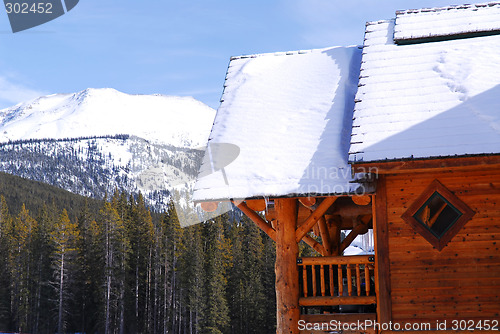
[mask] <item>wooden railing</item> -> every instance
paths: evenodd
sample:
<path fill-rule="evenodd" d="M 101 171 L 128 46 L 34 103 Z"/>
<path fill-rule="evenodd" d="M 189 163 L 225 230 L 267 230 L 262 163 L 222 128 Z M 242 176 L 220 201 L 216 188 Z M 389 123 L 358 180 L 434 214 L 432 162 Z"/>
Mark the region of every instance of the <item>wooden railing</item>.
<path fill-rule="evenodd" d="M 301 289 L 301 293 L 299 303 L 302 306 L 323 306 L 346 305 L 367 305 L 376 303 L 376 299 L 374 286 L 374 255 L 359 255 L 357 256 L 313 257 L 299 258 L 297 262 L 299 267 L 299 282 Z"/>

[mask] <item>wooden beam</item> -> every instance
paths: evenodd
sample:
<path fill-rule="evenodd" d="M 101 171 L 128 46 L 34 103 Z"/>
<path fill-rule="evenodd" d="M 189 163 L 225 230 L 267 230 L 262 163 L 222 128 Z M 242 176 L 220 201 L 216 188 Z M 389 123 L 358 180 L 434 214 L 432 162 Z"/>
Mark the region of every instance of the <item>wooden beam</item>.
<path fill-rule="evenodd" d="M 369 195 L 356 195 L 358 196 L 353 196 L 351 197 L 353 202 L 358 205 L 369 205 L 367 204 L 371 203 L 371 196 Z"/>
<path fill-rule="evenodd" d="M 248 207 L 254 211 L 264 211 L 266 208 L 266 203 L 264 199 L 256 199 L 254 200 L 246 200 L 245 202 Z"/>
<path fill-rule="evenodd" d="M 305 221 L 310 215 L 311 213 L 311 209 L 302 205 L 298 205 L 298 223 L 300 226 L 300 223 Z M 266 218 L 266 220 L 270 221 L 276 219 L 276 211 L 275 207 L 269 207 L 266 212 L 265 214 Z"/>
<path fill-rule="evenodd" d="M 351 322 L 356 323 L 359 321 L 363 322 L 366 320 L 370 320 L 374 322 L 376 321 L 376 313 L 335 313 L 333 314 L 302 314 L 300 318 L 305 321 L 309 323 L 328 323 L 332 320 L 343 323 L 349 323 Z M 397 333 L 401 334 L 401 332 Z"/>
<path fill-rule="evenodd" d="M 322 257 L 302 257 L 302 266 L 311 265 L 327 265 L 350 264 L 374 264 L 370 259 L 374 255 L 354 255 L 352 256 L 344 256 Z"/>
<path fill-rule="evenodd" d="M 260 228 L 273 240 L 276 241 L 276 232 L 272 226 L 268 223 L 258 214 L 247 206 L 245 202 L 241 202 L 236 206 L 248 217 Z"/>
<path fill-rule="evenodd" d="M 327 297 L 319 296 L 317 297 L 304 297 L 300 298 L 299 302 L 300 306 L 323 306 L 346 305 L 368 305 L 376 303 L 376 296 L 360 296 L 362 297 L 354 296 L 332 297 Z"/>
<path fill-rule="evenodd" d="M 500 166 L 500 155 L 486 155 L 482 156 L 458 157 L 445 157 L 430 159 L 407 159 L 403 160 L 386 162 L 382 161 L 369 163 L 355 163 L 351 164 L 354 173 L 369 173 L 380 174 L 407 173 L 412 170 L 420 172 L 435 171 L 436 169 L 457 170 L 475 169 L 478 165 L 483 169 L 487 169 L 492 168 L 497 170 Z"/>
<path fill-rule="evenodd" d="M 392 319 L 392 304 L 391 295 L 390 272 L 389 245 L 389 236 L 387 216 L 387 192 L 385 176 L 381 175 L 377 183 L 377 192 L 373 199 L 372 207 L 374 211 L 373 217 L 375 248 L 375 276 L 376 284 L 375 284 L 377 300 L 377 318 L 380 323 L 389 323 Z"/>
<path fill-rule="evenodd" d="M 306 207 L 310 208 L 311 207 L 314 205 L 315 205 L 316 201 L 317 201 L 315 197 L 301 197 L 300 199 L 299 197 L 299 202 Z"/>
<path fill-rule="evenodd" d="M 363 224 L 357 224 L 352 230 L 345 238 L 342 242 L 340 246 L 340 253 L 342 253 L 354 240 L 361 232 L 366 230 L 367 232 L 367 226 Z"/>
<path fill-rule="evenodd" d="M 337 197 L 326 197 L 318 206 L 316 210 L 312 212 L 303 224 L 297 229 L 296 234 L 296 241 L 299 242 L 311 229 L 317 222 L 320 217 L 324 215 L 324 214 L 332 204 L 336 201 Z"/>
<path fill-rule="evenodd" d="M 275 265 L 276 281 L 277 322 L 277 334 L 299 334 L 298 323 L 300 318 L 299 297 L 299 275 L 297 261 L 299 250 L 295 235 L 297 220 L 297 200 L 289 198 L 275 199 L 275 206 L 277 214 L 276 231 L 276 261 Z"/>
<path fill-rule="evenodd" d="M 342 205 L 337 204 L 331 209 L 327 211 L 327 215 L 339 215 L 343 217 L 355 217 L 365 215 L 372 214 L 371 206 L 367 205 L 357 205 L 350 201 L 347 203 L 342 203 Z"/>
<path fill-rule="evenodd" d="M 317 241 L 312 237 L 309 235 L 305 235 L 302 240 L 303 241 L 317 252 L 323 256 L 327 256 L 326 249 L 325 251 L 324 245 L 323 245 Z"/>
<path fill-rule="evenodd" d="M 341 218 L 337 216 L 337 217 L 329 219 L 328 218 L 327 224 L 329 225 L 330 239 L 331 245 L 330 243 L 331 256 L 336 256 L 340 255 L 341 234 L 342 224 Z"/>
<path fill-rule="evenodd" d="M 323 246 L 326 254 L 325 256 L 330 256 L 332 255 L 330 238 L 328 227 L 325 219 L 323 215 L 319 220 L 318 223 Z"/>

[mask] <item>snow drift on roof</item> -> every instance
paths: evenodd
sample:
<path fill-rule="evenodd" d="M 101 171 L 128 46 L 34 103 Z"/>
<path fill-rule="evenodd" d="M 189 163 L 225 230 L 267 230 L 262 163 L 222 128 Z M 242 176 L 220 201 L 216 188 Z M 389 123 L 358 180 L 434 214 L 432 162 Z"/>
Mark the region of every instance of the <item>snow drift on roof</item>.
<path fill-rule="evenodd" d="M 381 21 L 367 25 L 360 80 L 356 97 L 350 153 L 350 160 L 354 162 L 365 162 L 406 158 L 421 158 L 500 153 L 500 35 L 408 45 L 397 45 L 393 43 L 394 21 Z"/>
<path fill-rule="evenodd" d="M 489 3 L 455 6 L 440 8 L 398 11 L 396 13 L 396 23 L 394 31 L 394 39 L 398 44 L 418 42 L 428 40 L 440 40 L 500 33 L 500 2 L 491 2 Z"/>
<path fill-rule="evenodd" d="M 232 58 L 228 69 L 222 102 L 218 110 L 210 137 L 210 144 L 232 144 L 227 155 L 237 155 L 236 159 L 221 169 L 220 162 L 213 160 L 222 154 L 210 155 L 208 151 L 195 188 L 194 197 L 195 201 L 309 194 L 353 193 L 360 185 L 351 182 L 351 171 L 347 161 L 353 104 L 359 72 L 361 50 L 357 47 L 318 49 L 316 50 Z M 234 144 L 240 149 L 234 151 Z"/>

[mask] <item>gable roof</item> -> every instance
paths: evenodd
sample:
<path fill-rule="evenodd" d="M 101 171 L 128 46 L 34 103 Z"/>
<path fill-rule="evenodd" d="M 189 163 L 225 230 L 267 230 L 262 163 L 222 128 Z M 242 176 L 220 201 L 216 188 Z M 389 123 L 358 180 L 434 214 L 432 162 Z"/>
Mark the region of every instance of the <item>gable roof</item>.
<path fill-rule="evenodd" d="M 394 41 L 399 44 L 405 44 L 429 41 L 446 40 L 471 37 L 474 36 L 500 34 L 500 2 L 491 2 L 489 3 L 458 5 L 438 8 L 428 8 L 413 10 L 396 11 L 396 23 L 394 33 Z"/>
<path fill-rule="evenodd" d="M 350 154 L 350 162 L 368 162 L 415 158 L 461 156 L 500 153 L 500 36 L 496 35 L 404 45 L 398 45 L 394 43 L 395 30 L 401 36 L 422 36 L 427 34 L 421 31 L 416 35 L 406 21 L 398 25 L 398 20 L 367 22 L 359 86 L 356 96 Z M 496 5 L 464 9 L 452 21 L 449 14 L 460 9 L 450 9 L 444 17 L 453 25 L 445 31 L 461 31 L 472 22 L 476 22 L 476 15 L 487 16 L 484 11 L 499 12 Z M 418 11 L 401 15 L 412 15 L 412 20 L 425 30 L 435 26 L 427 12 Z M 442 9 L 434 13 L 444 13 Z M 437 20 L 439 16 L 432 16 Z"/>
<path fill-rule="evenodd" d="M 232 58 L 228 68 L 222 101 L 217 113 L 209 140 L 209 146 L 228 143 L 229 151 L 213 154 L 207 150 L 194 191 L 193 200 L 198 201 L 317 194 L 342 194 L 355 192 L 360 186 L 352 180 L 350 167 L 347 162 L 354 96 L 358 80 L 361 51 L 358 47 L 339 47 L 316 50 L 246 56 Z M 239 148 L 239 153 L 232 163 L 226 156 L 235 154 L 234 146 Z M 221 170 L 221 160 L 229 160 Z"/>

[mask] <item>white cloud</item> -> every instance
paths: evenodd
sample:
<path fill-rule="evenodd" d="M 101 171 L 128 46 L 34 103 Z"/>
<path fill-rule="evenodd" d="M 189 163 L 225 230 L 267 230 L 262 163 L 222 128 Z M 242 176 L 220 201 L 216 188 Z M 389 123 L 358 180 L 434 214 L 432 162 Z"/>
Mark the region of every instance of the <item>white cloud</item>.
<path fill-rule="evenodd" d="M 46 95 L 45 92 L 30 88 L 22 84 L 23 83 L 16 82 L 9 77 L 0 74 L 0 109 L 6 108 L 19 103 L 22 102 L 33 99 L 42 95 Z"/>

